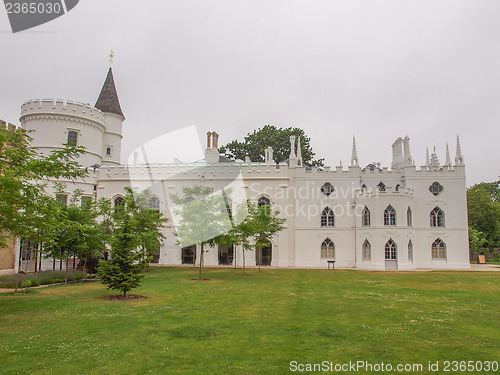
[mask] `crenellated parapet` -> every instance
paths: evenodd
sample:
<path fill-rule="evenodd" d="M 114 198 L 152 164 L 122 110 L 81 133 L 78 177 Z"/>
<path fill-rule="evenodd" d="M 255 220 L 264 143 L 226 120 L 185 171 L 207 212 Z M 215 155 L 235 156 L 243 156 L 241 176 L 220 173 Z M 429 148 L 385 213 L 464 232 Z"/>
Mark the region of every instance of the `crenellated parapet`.
<path fill-rule="evenodd" d="M 0 119 L 0 129 L 6 130 L 14 132 L 18 130 L 16 129 L 20 129 L 20 128 L 13 124 L 7 122 Z"/>
<path fill-rule="evenodd" d="M 89 104 L 71 101 L 48 99 L 38 99 L 34 100 L 30 100 L 24 103 L 21 108 L 21 115 L 20 119 L 23 124 L 30 122 L 44 120 L 62 120 L 72 122 L 77 122 L 95 127 L 102 131 L 105 131 L 105 116 L 103 112 Z"/>

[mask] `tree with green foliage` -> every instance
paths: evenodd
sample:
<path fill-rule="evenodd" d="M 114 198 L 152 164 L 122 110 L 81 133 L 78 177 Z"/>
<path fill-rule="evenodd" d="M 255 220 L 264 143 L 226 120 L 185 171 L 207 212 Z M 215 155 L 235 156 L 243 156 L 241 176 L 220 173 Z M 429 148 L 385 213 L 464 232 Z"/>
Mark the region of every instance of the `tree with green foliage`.
<path fill-rule="evenodd" d="M 97 258 L 104 252 L 106 238 L 103 227 L 97 220 L 99 216 L 103 213 L 101 204 L 92 200 L 88 201 L 82 200 L 82 190 L 76 189 L 70 198 L 68 204 L 64 204 L 58 203 L 54 210 L 58 218 L 57 222 L 52 226 L 51 230 L 53 237 L 52 241 L 44 244 L 44 252 L 45 256 L 65 260 L 66 262 L 66 284 L 69 267 L 69 258 L 72 256 L 80 259 Z M 57 184 L 57 189 L 64 189 L 64 184 Z"/>
<path fill-rule="evenodd" d="M 262 163 L 265 159 L 265 149 L 270 146 L 273 148 L 273 156 L 276 163 L 282 162 L 289 158 L 290 152 L 290 136 L 294 135 L 301 140 L 301 147 L 303 163 L 308 165 L 320 167 L 324 166 L 323 159 L 314 159 L 315 154 L 310 144 L 310 139 L 301 128 L 278 128 L 272 125 L 267 125 L 256 130 L 252 133 L 248 133 L 245 137 L 243 142 L 234 140 L 219 148 L 219 152 L 230 158 L 244 160 L 247 155 L 253 161 Z"/>
<path fill-rule="evenodd" d="M 139 192 L 127 187 L 125 189 L 126 193 L 122 205 L 112 211 L 114 218 L 119 221 L 122 215 L 129 215 L 131 219 L 131 225 L 139 240 L 139 248 L 144 257 L 150 257 L 158 251 L 165 238 L 162 232 L 162 228 L 168 220 L 161 214 L 159 210 L 152 206 L 152 193 L 147 189 Z"/>
<path fill-rule="evenodd" d="M 31 146 L 32 139 L 24 129 L 10 130 L 0 128 L 0 249 L 6 245 L 4 232 L 14 237 L 27 238 L 36 243 L 51 243 L 54 237 L 52 229 L 57 223 L 58 218 L 55 199 L 47 193 L 47 181 L 60 179 L 73 181 L 79 178 L 83 178 L 88 174 L 77 161 L 78 157 L 86 151 L 83 147 L 75 147 L 67 144 L 62 148 L 52 151 L 48 156 L 39 154 L 37 148 Z M 16 293 L 19 282 L 19 273 L 16 283 Z"/>
<path fill-rule="evenodd" d="M 487 240 L 482 232 L 473 228 L 469 228 L 469 235 L 470 249 L 473 250 L 481 251 L 482 253 L 482 250 L 487 242 Z"/>
<path fill-rule="evenodd" d="M 218 243 L 222 243 L 228 245 L 242 245 L 243 257 L 242 261 L 243 267 L 243 274 L 246 274 L 245 263 L 245 252 L 249 250 L 254 250 L 259 252 L 259 260 L 262 256 L 261 251 L 262 247 L 267 245 L 274 235 L 284 229 L 285 219 L 279 217 L 280 212 L 271 208 L 270 205 L 262 205 L 260 206 L 250 202 L 243 202 L 237 206 L 235 217 L 235 221 L 239 224 L 235 224 L 232 229 L 217 239 Z M 259 272 L 260 270 L 260 261 L 259 263 Z"/>
<path fill-rule="evenodd" d="M 259 273 L 262 257 L 262 248 L 267 245 L 275 234 L 283 230 L 287 219 L 279 218 L 280 212 L 272 209 L 270 205 L 258 205 L 252 204 L 249 208 L 249 216 L 252 220 L 255 241 L 254 244 L 255 249 L 259 252 Z"/>
<path fill-rule="evenodd" d="M 10 232 L 13 236 L 30 238 L 34 241 L 41 240 L 40 236 L 50 232 L 42 229 L 53 223 L 49 219 L 55 203 L 47 193 L 46 189 L 48 180 L 63 179 L 73 181 L 79 178 L 84 178 L 87 174 L 76 160 L 85 151 L 83 147 L 75 147 L 67 144 L 62 148 L 52 151 L 48 156 L 40 155 L 36 148 L 30 146 L 32 139 L 26 131 L 22 129 L 15 131 L 0 129 L 0 230 Z M 0 237 L 0 244 L 4 246 L 4 238 Z"/>
<path fill-rule="evenodd" d="M 126 187 L 126 194 L 121 205 L 112 207 L 110 200 L 102 203 L 103 216 L 102 225 L 106 234 L 107 241 L 111 248 L 111 259 L 107 260 L 100 259 L 98 273 L 103 283 L 110 289 L 122 290 L 124 299 L 128 291 L 138 286 L 142 277 L 141 273 L 150 262 L 151 258 L 148 253 L 159 248 L 165 239 L 162 229 L 167 220 L 160 212 L 151 208 L 150 203 L 151 193 L 148 189 L 140 192 Z"/>
<path fill-rule="evenodd" d="M 140 285 L 140 280 L 144 275 L 140 274 L 148 264 L 149 258 L 144 256 L 143 252 L 137 250 L 141 242 L 133 229 L 132 221 L 130 215 L 125 215 L 111 238 L 111 246 L 112 250 L 111 259 L 107 260 L 101 260 L 99 264 L 98 273 L 102 283 L 110 289 L 118 290 L 122 292 L 125 299 L 127 296 L 127 292 Z"/>
<path fill-rule="evenodd" d="M 174 213 L 179 216 L 179 221 L 176 225 L 176 236 L 179 238 L 178 243 L 184 246 L 199 244 L 201 248 L 200 256 L 199 273 L 198 279 L 202 280 L 202 271 L 204 259 L 205 246 L 214 246 L 217 242 L 216 238 L 222 234 L 231 231 L 231 222 L 227 212 L 227 206 L 225 197 L 222 192 L 218 192 L 214 193 L 212 187 L 196 186 L 191 187 L 183 187 L 181 195 L 177 194 L 171 195 L 171 199 L 177 207 L 173 209 Z"/>
<path fill-rule="evenodd" d="M 469 221 L 469 227 L 471 243 L 471 248 L 476 247 L 480 244 L 487 247 L 495 247 L 499 245 L 500 233 L 500 203 L 498 200 L 498 183 L 481 183 L 472 187 L 467 190 L 468 213 Z"/>

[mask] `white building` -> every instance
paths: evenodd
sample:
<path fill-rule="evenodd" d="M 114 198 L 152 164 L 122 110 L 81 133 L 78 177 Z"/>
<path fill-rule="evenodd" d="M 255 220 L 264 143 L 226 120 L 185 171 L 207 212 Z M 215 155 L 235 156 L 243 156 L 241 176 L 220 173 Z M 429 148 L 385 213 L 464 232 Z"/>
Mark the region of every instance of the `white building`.
<path fill-rule="evenodd" d="M 335 261 L 337 267 L 368 269 L 397 269 L 438 268 L 461 269 L 470 267 L 469 259 L 465 168 L 458 138 L 455 161 L 451 162 L 447 146 L 445 163 L 441 166 L 434 151 L 424 166 L 417 168 L 411 156 L 409 138 L 398 138 L 392 146 L 393 161 L 390 169 L 372 163 L 363 168 L 359 166 L 354 138 L 350 166 L 320 170 L 302 164 L 300 139 L 291 138 L 290 158 L 278 164 L 273 161 L 272 148 L 266 149 L 266 162 L 232 161 L 218 154 L 218 135 L 214 132 L 208 134 L 204 161 L 194 163 L 179 163 L 120 165 L 123 115 L 110 69 L 96 106 L 60 100 L 31 100 L 23 104 L 20 120 L 24 129 L 35 130 L 33 144 L 45 153 L 69 141 L 85 147 L 88 152 L 79 160 L 91 173 L 87 179 L 75 185 L 68 184 L 68 194 L 77 187 L 84 190 L 86 196 L 92 199 L 106 197 L 114 202 L 120 199 L 126 186 L 150 187 L 154 197 L 151 204 L 169 217 L 168 195 L 179 192 L 185 185 L 205 184 L 219 190 L 241 177 L 247 197 L 256 202 L 273 205 L 287 220 L 286 229 L 279 233 L 262 252 L 262 264 L 280 267 L 306 267 L 327 268 L 327 261 Z M 165 229 L 167 240 L 159 251 L 159 263 L 171 265 L 190 264 L 199 260 L 199 246 L 181 247 L 175 237 L 171 220 Z M 241 248 L 209 248 L 205 256 L 205 265 L 233 264 L 240 265 L 242 261 Z M 246 265 L 256 265 L 256 254 L 246 251 Z M 49 261 L 44 268 L 53 268 Z"/>

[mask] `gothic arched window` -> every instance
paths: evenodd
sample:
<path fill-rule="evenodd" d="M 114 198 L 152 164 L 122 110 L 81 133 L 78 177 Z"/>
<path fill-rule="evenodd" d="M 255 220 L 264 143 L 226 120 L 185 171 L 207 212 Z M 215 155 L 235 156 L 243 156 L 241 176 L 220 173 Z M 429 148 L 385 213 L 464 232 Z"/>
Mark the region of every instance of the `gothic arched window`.
<path fill-rule="evenodd" d="M 408 207 L 407 212 L 407 225 L 408 227 L 412 227 L 412 212 L 410 207 Z"/>
<path fill-rule="evenodd" d="M 396 226 L 396 212 L 394 208 L 390 205 L 385 209 L 384 214 L 384 225 L 387 226 Z"/>
<path fill-rule="evenodd" d="M 408 260 L 411 262 L 413 262 L 413 245 L 411 239 L 410 239 L 408 243 Z"/>
<path fill-rule="evenodd" d="M 386 187 L 384 183 L 382 182 L 381 182 L 377 185 L 379 189 L 379 191 L 384 192 L 386 191 Z"/>
<path fill-rule="evenodd" d="M 116 212 L 123 208 L 124 204 L 124 198 L 121 196 L 119 196 L 115 198 L 113 202 L 114 203 L 115 211 Z"/>
<path fill-rule="evenodd" d="M 154 196 L 150 198 L 149 203 L 150 209 L 159 212 L 160 210 L 160 199 Z"/>
<path fill-rule="evenodd" d="M 396 260 L 397 258 L 397 246 L 395 242 L 391 239 L 386 243 L 385 248 L 385 259 L 388 260 Z"/>
<path fill-rule="evenodd" d="M 369 209 L 365 206 L 362 213 L 362 226 L 370 226 L 371 224 L 371 214 Z"/>
<path fill-rule="evenodd" d="M 371 260 L 371 246 L 370 242 L 366 239 L 363 244 L 362 247 L 362 254 L 363 260 Z"/>
<path fill-rule="evenodd" d="M 431 211 L 430 216 L 430 226 L 433 227 L 444 227 L 445 225 L 445 221 L 444 212 L 438 207 L 436 207 Z"/>
<path fill-rule="evenodd" d="M 439 238 L 433 242 L 431 249 L 432 249 L 432 259 L 446 259 L 446 246 L 444 242 Z"/>
<path fill-rule="evenodd" d="M 324 227 L 334 227 L 334 213 L 332 209 L 328 207 L 327 207 L 322 211 L 321 218 L 321 226 Z"/>
<path fill-rule="evenodd" d="M 321 258 L 335 258 L 335 246 L 333 242 L 328 238 L 326 238 L 323 242 L 321 246 Z"/>

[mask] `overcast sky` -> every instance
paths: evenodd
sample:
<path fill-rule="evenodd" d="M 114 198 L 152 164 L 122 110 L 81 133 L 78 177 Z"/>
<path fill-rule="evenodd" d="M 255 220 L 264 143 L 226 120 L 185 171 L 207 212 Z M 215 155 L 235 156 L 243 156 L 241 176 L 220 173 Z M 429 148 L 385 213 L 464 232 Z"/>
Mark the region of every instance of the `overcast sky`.
<path fill-rule="evenodd" d="M 175 1 L 157 0 L 81 0 L 77 7 L 64 16 L 29 31 L 12 34 L 5 9 L 0 7 L 0 118 L 17 124 L 21 105 L 28 99 L 59 98 L 95 104 L 108 69 L 109 50 L 113 48 L 116 54 L 113 71 L 125 120 L 122 159 L 143 142 L 170 131 L 193 125 L 202 133 L 216 129 L 223 144 L 267 124 L 302 127 L 310 137 L 314 151 L 334 168 L 342 160 L 345 167 L 350 163 L 352 135 L 356 135 L 361 166 L 377 160 L 390 168 L 392 144 L 397 137 L 408 135 L 417 166 L 425 164 L 425 149 L 436 146 L 440 162 L 444 163 L 447 141 L 454 161 L 456 134 L 460 135 L 467 173 L 467 185 L 498 179 L 500 164 L 500 0 L 366 0 L 362 1 L 276 0 Z"/>

